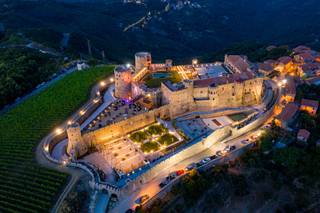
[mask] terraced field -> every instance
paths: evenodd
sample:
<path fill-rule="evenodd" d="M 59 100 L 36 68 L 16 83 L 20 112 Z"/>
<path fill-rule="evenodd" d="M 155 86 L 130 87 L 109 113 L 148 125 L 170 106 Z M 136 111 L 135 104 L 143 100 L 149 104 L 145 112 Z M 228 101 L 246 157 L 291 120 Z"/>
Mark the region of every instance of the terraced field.
<path fill-rule="evenodd" d="M 52 206 L 59 192 L 66 182 L 68 175 L 39 166 L 35 160 L 35 148 L 42 138 L 51 130 L 59 124 L 82 104 L 87 100 L 90 89 L 94 83 L 112 73 L 113 66 L 104 66 L 74 73 L 69 75 L 40 94 L 29 99 L 17 107 L 0 117 L 0 212 L 48 212 Z"/>

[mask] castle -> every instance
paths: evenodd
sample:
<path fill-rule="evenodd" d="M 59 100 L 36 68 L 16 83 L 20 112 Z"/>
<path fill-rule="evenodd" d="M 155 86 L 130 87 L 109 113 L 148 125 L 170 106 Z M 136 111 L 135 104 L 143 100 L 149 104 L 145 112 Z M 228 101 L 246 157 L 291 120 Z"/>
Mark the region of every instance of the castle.
<path fill-rule="evenodd" d="M 142 52 L 135 55 L 135 69 L 121 65 L 115 68 L 115 96 L 119 98 L 128 99 L 135 99 L 140 96 L 148 96 L 156 106 L 170 104 L 170 117 L 172 118 L 187 112 L 196 110 L 200 111 L 207 110 L 211 110 L 215 108 L 234 107 L 250 105 L 259 103 L 263 94 L 263 78 L 257 78 L 250 68 L 250 63 L 246 56 L 226 55 L 223 68 L 228 71 L 228 75 L 201 79 L 187 79 L 180 83 L 174 84 L 168 81 L 161 83 L 161 87 L 157 89 L 148 88 L 142 81 L 143 77 L 149 73 L 158 72 L 171 72 L 172 64 L 172 60 L 167 59 L 165 64 L 151 64 L 151 53 Z"/>
<path fill-rule="evenodd" d="M 184 114 L 196 111 L 210 111 L 216 109 L 247 106 L 252 105 L 259 104 L 262 100 L 264 88 L 264 79 L 260 77 L 256 77 L 255 73 L 251 69 L 250 63 L 245 56 L 226 55 L 224 63 L 215 64 L 193 65 L 184 65 L 179 67 L 179 70 L 188 70 L 189 78 L 184 72 L 184 79 L 178 83 L 173 83 L 169 81 L 162 82 L 160 88 L 148 88 L 143 80 L 146 75 L 159 72 L 164 73 L 176 72 L 177 67 L 172 66 L 172 60 L 168 59 L 162 64 L 152 64 L 151 59 L 151 54 L 146 52 L 142 52 L 135 55 L 135 66 L 118 65 L 114 70 L 115 80 L 115 90 L 114 94 L 116 98 L 124 100 L 136 101 L 141 98 L 147 98 L 152 104 L 152 108 L 148 111 L 121 121 L 87 133 L 83 135 L 76 126 L 71 126 L 68 130 L 68 136 L 69 140 L 67 150 L 69 156 L 72 152 L 72 150 L 76 151 L 76 156 L 85 155 L 87 148 L 86 144 L 96 144 L 103 140 L 112 140 L 116 139 L 155 122 L 157 117 L 173 119 Z M 218 76 L 204 75 L 206 77 L 197 77 L 198 70 L 203 68 L 204 72 L 218 66 L 221 72 Z"/>

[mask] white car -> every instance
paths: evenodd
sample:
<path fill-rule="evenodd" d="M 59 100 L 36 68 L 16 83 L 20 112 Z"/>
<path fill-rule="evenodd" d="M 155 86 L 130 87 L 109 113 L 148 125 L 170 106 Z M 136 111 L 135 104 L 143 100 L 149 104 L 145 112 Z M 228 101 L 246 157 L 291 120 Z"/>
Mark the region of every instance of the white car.
<path fill-rule="evenodd" d="M 210 157 L 207 157 L 201 160 L 203 161 L 200 161 L 204 164 L 205 164 L 211 160 Z"/>

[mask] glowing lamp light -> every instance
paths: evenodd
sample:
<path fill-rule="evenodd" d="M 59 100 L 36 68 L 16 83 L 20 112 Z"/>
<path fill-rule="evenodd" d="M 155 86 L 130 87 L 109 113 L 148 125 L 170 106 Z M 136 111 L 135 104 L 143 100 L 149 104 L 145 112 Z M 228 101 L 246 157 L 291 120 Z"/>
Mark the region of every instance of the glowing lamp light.
<path fill-rule="evenodd" d="M 127 68 L 130 68 L 131 66 L 130 62 L 129 64 L 128 62 L 126 65 Z"/>
<path fill-rule="evenodd" d="M 101 88 L 102 87 L 106 86 L 106 82 L 102 81 L 100 83 Z"/>
<path fill-rule="evenodd" d="M 44 149 L 47 153 L 49 150 L 49 145 L 45 145 L 44 148 Z"/>
<path fill-rule="evenodd" d="M 59 135 L 63 133 L 63 130 L 61 128 L 57 128 L 55 131 L 56 134 Z"/>
<path fill-rule="evenodd" d="M 287 84 L 287 79 L 283 79 L 282 82 L 283 84 Z"/>
<path fill-rule="evenodd" d="M 85 111 L 83 110 L 82 109 L 79 113 L 81 116 L 85 114 Z"/>
<path fill-rule="evenodd" d="M 198 64 L 198 60 L 196 59 L 192 59 L 192 65 L 194 65 Z"/>
<path fill-rule="evenodd" d="M 151 94 L 149 93 L 148 92 L 147 97 L 151 97 Z"/>
<path fill-rule="evenodd" d="M 66 123 L 69 125 L 73 124 L 72 123 L 72 120 L 70 120 Z"/>
<path fill-rule="evenodd" d="M 114 82 L 114 78 L 110 78 L 110 82 Z"/>
<path fill-rule="evenodd" d="M 281 81 L 280 83 L 279 81 L 278 86 L 281 87 L 282 85 Z"/>

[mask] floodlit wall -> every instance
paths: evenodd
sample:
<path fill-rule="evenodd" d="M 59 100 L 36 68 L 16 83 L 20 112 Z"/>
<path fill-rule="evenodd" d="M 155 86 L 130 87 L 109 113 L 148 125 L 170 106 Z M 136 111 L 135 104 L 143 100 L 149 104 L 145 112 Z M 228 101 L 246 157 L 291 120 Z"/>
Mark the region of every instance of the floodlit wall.
<path fill-rule="evenodd" d="M 135 131 L 156 122 L 156 118 L 159 117 L 164 119 L 169 117 L 169 106 L 162 106 L 162 107 L 131 117 L 125 120 L 119 122 L 94 131 L 88 133 L 83 135 L 84 141 L 88 144 L 96 144 L 116 139 L 124 136 L 131 132 Z"/>
<path fill-rule="evenodd" d="M 179 90 L 175 91 L 171 91 L 166 85 L 162 84 L 161 89 L 163 96 L 163 102 L 171 105 L 170 109 L 172 117 L 178 116 L 183 114 L 189 111 L 209 111 L 217 108 L 232 107 L 236 107 L 254 105 L 260 103 L 262 98 L 263 90 L 264 89 L 263 84 L 264 78 L 255 78 L 253 79 L 247 80 L 240 83 L 238 82 L 221 85 L 213 87 L 206 87 L 194 88 L 191 84 L 184 89 Z"/>

